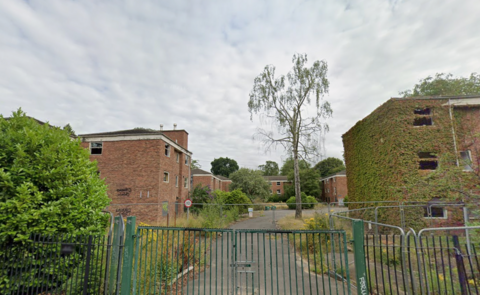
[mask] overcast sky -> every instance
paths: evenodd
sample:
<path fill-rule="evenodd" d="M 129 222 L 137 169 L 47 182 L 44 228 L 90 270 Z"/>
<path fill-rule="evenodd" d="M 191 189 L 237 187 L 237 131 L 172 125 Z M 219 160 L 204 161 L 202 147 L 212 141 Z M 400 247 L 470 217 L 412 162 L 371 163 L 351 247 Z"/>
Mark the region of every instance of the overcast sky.
<path fill-rule="evenodd" d="M 205 170 L 209 170 L 211 160 L 220 157 L 234 158 L 242 167 L 255 168 L 269 159 L 281 163 L 286 154 L 281 148 L 268 154 L 264 153 L 259 142 L 252 141 L 252 136 L 261 123 L 256 116 L 251 122 L 247 104 L 254 79 L 268 63 L 277 67 L 276 74 L 285 74 L 290 70 L 293 53 L 307 53 L 310 62 L 323 59 L 329 66 L 330 93 L 324 98 L 332 104 L 333 117 L 328 120 L 330 130 L 325 139 L 325 156 L 343 157 L 341 135 L 391 97 L 398 97 L 398 92 L 412 87 L 419 79 L 445 71 L 461 77 L 480 70 L 480 2 L 476 0 L 451 1 L 425 0 L 394 1 L 380 0 L 356 1 L 258 1 L 187 1 L 133 0 L 129 1 L 1 0 L 0 5 L 0 113 L 5 116 L 20 107 L 30 116 L 61 127 L 69 122 L 77 134 L 129 129 L 137 127 L 172 129 L 174 123 L 189 133 L 189 149 Z"/>

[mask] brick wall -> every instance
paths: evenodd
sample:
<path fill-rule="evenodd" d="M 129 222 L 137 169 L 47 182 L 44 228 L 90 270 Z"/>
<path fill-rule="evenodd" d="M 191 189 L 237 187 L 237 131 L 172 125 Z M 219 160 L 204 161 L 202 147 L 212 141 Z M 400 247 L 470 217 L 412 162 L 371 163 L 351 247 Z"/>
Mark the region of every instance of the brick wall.
<path fill-rule="evenodd" d="M 347 185 L 347 178 L 343 176 L 336 176 L 323 180 L 323 186 L 324 184 L 323 193 L 324 197 L 327 202 L 338 202 L 334 199 L 337 198 L 337 200 L 344 199 L 346 195 L 347 197 L 348 192 Z"/>
<path fill-rule="evenodd" d="M 178 144 L 188 150 L 188 133 L 184 130 L 164 130 L 161 132 L 167 136 L 167 137 L 171 139 Z"/>
<path fill-rule="evenodd" d="M 293 184 L 291 182 L 279 181 L 281 182 L 274 181 L 270 181 L 270 190 L 272 190 L 272 194 L 278 194 L 276 190 L 280 190 L 280 192 L 279 194 L 282 195 L 284 194 L 284 187 L 285 183 L 289 184 Z"/>
<path fill-rule="evenodd" d="M 183 202 L 188 196 L 189 187 L 185 188 L 184 183 L 185 177 L 189 186 L 189 164 L 185 165 L 185 154 L 170 147 L 170 157 L 165 156 L 165 143 L 162 139 L 144 140 L 103 141 L 102 155 L 90 155 L 90 160 L 97 160 L 101 178 L 105 178 L 108 188 L 108 195 L 113 200 L 107 209 L 116 215 L 121 213 L 125 216 L 135 215 L 139 221 L 153 224 L 165 221 L 165 217 L 162 216 L 162 203 L 166 201 L 169 203 L 168 209 L 171 221 L 175 214 L 175 202 Z M 164 182 L 164 172 L 168 172 L 169 176 L 168 182 Z M 89 142 L 83 142 L 82 147 L 89 148 Z M 178 187 L 174 184 L 178 176 Z M 179 209 L 179 215 L 184 211 Z"/>

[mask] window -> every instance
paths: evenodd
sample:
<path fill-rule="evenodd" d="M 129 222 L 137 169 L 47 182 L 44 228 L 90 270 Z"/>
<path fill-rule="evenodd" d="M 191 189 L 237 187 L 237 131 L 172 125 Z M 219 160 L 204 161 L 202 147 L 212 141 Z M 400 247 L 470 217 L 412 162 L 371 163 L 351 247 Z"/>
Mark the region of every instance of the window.
<path fill-rule="evenodd" d="M 164 176 L 163 181 L 168 183 L 169 181 L 169 173 L 168 172 L 164 172 Z"/>
<path fill-rule="evenodd" d="M 277 190 L 277 195 L 280 195 L 281 193 L 280 189 Z"/>
<path fill-rule="evenodd" d="M 430 152 L 420 152 L 418 153 L 419 161 L 419 169 L 422 170 L 434 170 L 438 167 L 438 162 L 435 154 Z"/>
<path fill-rule="evenodd" d="M 175 186 L 178 187 L 178 176 L 175 176 Z"/>
<path fill-rule="evenodd" d="M 334 195 L 336 195 L 336 187 L 334 187 Z"/>
<path fill-rule="evenodd" d="M 414 110 L 414 114 L 417 115 L 418 115 L 414 120 L 413 125 L 416 126 L 426 126 L 433 125 L 433 121 L 431 115 L 431 109 L 429 108 L 418 108 Z"/>
<path fill-rule="evenodd" d="M 431 112 L 430 108 L 418 108 L 414 110 L 414 114 L 421 115 L 430 115 L 431 113 Z"/>
<path fill-rule="evenodd" d="M 446 209 L 442 207 L 438 207 L 430 206 L 431 210 L 431 216 L 429 216 L 428 207 L 424 207 L 424 217 L 427 218 L 437 218 L 446 219 L 447 217 L 447 213 Z"/>
<path fill-rule="evenodd" d="M 333 182 L 336 182 L 336 178 L 334 176 L 333 178 Z"/>
<path fill-rule="evenodd" d="M 91 154 L 95 155 L 99 155 L 102 154 L 103 144 L 102 142 L 91 142 L 90 145 L 90 150 Z"/>
<path fill-rule="evenodd" d="M 277 184 L 278 187 L 280 184 L 280 182 L 275 183 Z"/>
<path fill-rule="evenodd" d="M 270 184 L 271 187 L 273 184 L 273 182 L 268 183 Z"/>
<path fill-rule="evenodd" d="M 189 156 L 187 155 L 185 155 L 185 165 L 187 165 L 188 167 L 189 163 Z"/>
<path fill-rule="evenodd" d="M 414 121 L 413 125 L 416 126 L 424 126 L 433 125 L 433 122 L 431 117 L 417 117 L 419 118 L 415 118 Z"/>
<path fill-rule="evenodd" d="M 270 190 L 270 193 L 273 194 L 273 192 L 274 191 Z"/>
<path fill-rule="evenodd" d="M 170 157 L 170 146 L 167 144 L 165 144 L 165 156 Z"/>
<path fill-rule="evenodd" d="M 184 187 L 187 188 L 188 188 L 188 179 L 186 176 L 184 179 Z"/>
<path fill-rule="evenodd" d="M 178 152 L 175 152 L 176 158 L 176 162 L 179 163 L 179 159 L 180 155 Z"/>
<path fill-rule="evenodd" d="M 468 151 L 461 151 L 460 154 L 461 157 L 461 161 L 460 165 L 464 165 L 463 171 L 473 171 L 473 169 L 471 165 L 472 163 L 470 150 L 466 150 Z"/>

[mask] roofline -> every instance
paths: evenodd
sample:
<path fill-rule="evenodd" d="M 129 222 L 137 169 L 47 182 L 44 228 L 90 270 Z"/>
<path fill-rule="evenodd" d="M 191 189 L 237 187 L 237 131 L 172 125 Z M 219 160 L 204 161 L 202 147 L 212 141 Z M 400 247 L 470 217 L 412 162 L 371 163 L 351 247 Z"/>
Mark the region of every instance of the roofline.
<path fill-rule="evenodd" d="M 224 180 L 217 177 L 217 176 L 210 173 L 211 174 L 192 174 L 192 177 L 196 176 L 203 177 L 201 176 L 206 177 L 204 176 L 208 177 L 212 177 L 218 180 L 225 182 L 232 182 L 232 180 L 230 179 L 226 179 Z"/>
<path fill-rule="evenodd" d="M 105 135 L 103 136 L 99 134 L 95 136 L 83 135 L 78 135 L 78 138 L 82 138 L 82 142 L 93 142 L 97 141 L 102 142 L 125 141 L 146 140 L 162 140 L 164 141 L 178 150 L 179 150 L 190 156 L 192 155 L 192 152 L 184 148 L 174 141 L 165 135 L 161 133 L 139 133 L 141 134 L 127 135 Z"/>
<path fill-rule="evenodd" d="M 461 99 L 476 98 L 480 98 L 480 94 L 475 94 L 477 95 L 468 95 L 448 96 L 429 96 L 409 97 L 393 97 L 390 99 L 395 100 L 430 100 L 449 99 Z"/>
<path fill-rule="evenodd" d="M 342 174 L 339 175 L 335 174 L 333 175 L 331 175 L 324 178 L 321 178 L 320 181 L 327 180 L 334 177 L 346 177 L 346 175 Z"/>

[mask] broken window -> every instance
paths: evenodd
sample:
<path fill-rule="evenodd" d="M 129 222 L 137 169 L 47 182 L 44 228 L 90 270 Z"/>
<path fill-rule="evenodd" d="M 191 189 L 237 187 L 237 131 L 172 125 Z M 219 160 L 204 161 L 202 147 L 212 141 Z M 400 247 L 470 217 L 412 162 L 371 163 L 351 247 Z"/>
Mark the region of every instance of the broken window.
<path fill-rule="evenodd" d="M 433 125 L 433 121 L 431 115 L 431 109 L 429 108 L 418 108 L 414 110 L 414 114 L 416 115 L 420 115 L 415 118 L 414 119 L 413 125 L 416 126 L 428 126 Z"/>
<path fill-rule="evenodd" d="M 189 156 L 187 155 L 185 155 L 185 165 L 189 165 Z"/>
<path fill-rule="evenodd" d="M 168 183 L 169 181 L 169 173 L 168 172 L 164 172 L 164 176 L 163 181 Z"/>
<path fill-rule="evenodd" d="M 427 218 L 446 218 L 446 212 L 445 208 L 441 207 L 436 207 L 430 206 L 430 210 L 431 216 L 428 211 L 428 207 L 424 207 L 424 217 Z"/>
<path fill-rule="evenodd" d="M 473 171 L 472 164 L 471 154 L 470 150 L 466 150 L 468 151 L 461 151 L 460 154 L 461 158 L 461 162 L 460 165 L 464 165 L 463 171 Z"/>
<path fill-rule="evenodd" d="M 280 195 L 281 193 L 280 189 L 277 190 L 277 195 Z"/>
<path fill-rule="evenodd" d="M 169 157 L 170 155 L 170 146 L 167 144 L 165 144 L 165 156 Z"/>
<path fill-rule="evenodd" d="M 419 117 L 414 119 L 413 125 L 416 126 L 426 126 L 433 125 L 433 122 L 431 117 L 430 117 L 424 116 L 426 117 Z"/>
<path fill-rule="evenodd" d="M 438 164 L 437 158 L 435 154 L 431 152 L 420 152 L 419 151 L 418 156 L 420 158 L 419 165 L 419 169 L 422 170 L 434 170 L 437 168 Z"/>
<path fill-rule="evenodd" d="M 430 115 L 431 113 L 431 109 L 429 108 L 418 108 L 414 110 L 414 114 L 421 115 Z"/>
<path fill-rule="evenodd" d="M 91 142 L 90 144 L 90 148 L 91 154 L 95 154 L 99 155 L 102 154 L 103 144 L 102 142 Z"/>

